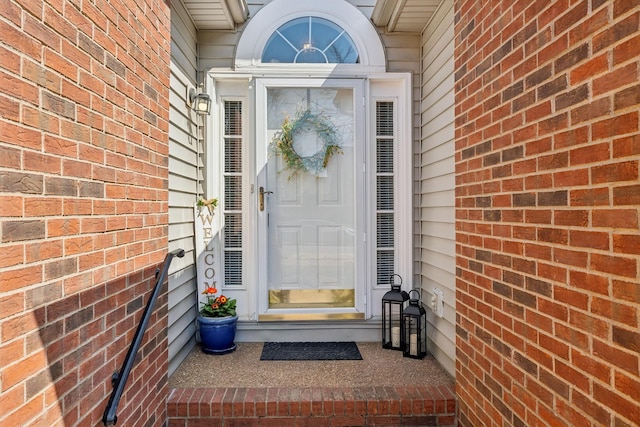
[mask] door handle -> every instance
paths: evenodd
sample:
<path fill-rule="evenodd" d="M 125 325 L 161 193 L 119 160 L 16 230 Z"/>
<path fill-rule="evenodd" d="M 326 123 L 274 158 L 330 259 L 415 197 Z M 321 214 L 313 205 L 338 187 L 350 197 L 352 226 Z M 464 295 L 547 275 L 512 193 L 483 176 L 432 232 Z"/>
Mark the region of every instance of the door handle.
<path fill-rule="evenodd" d="M 264 196 L 265 194 L 269 195 L 274 193 L 271 191 L 266 191 L 265 192 L 264 187 L 261 186 L 259 189 L 259 209 L 260 211 L 264 211 Z"/>

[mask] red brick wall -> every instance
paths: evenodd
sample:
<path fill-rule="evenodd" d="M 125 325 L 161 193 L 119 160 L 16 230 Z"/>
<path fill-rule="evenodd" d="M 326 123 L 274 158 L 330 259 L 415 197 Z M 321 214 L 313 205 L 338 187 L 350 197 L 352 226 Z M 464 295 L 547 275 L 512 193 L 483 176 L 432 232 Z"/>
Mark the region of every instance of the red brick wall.
<path fill-rule="evenodd" d="M 170 30 L 169 5 L 156 1 L 45 1 L 7 0 L 0 6 L 0 219 L 0 425 L 13 426 L 45 425 L 99 425 L 111 388 L 110 375 L 120 367 L 154 282 L 154 267 L 163 260 L 167 247 L 167 205 L 168 99 Z M 118 413 L 120 426 L 160 425 L 165 417 L 167 356 L 165 295 L 158 304 Z"/>
<path fill-rule="evenodd" d="M 537 0 L 501 1 L 455 0 L 457 287 L 457 388 L 462 426 L 604 425 L 627 426 L 640 425 L 640 331 L 640 246 L 639 209 L 640 5 L 637 0 Z"/>

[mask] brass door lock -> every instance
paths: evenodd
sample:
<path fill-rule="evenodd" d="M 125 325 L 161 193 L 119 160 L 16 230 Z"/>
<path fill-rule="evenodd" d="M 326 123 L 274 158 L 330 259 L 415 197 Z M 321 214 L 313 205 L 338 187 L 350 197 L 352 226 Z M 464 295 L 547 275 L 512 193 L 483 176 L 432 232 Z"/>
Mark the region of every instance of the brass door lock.
<path fill-rule="evenodd" d="M 265 194 L 269 195 L 274 193 L 271 191 L 266 191 L 265 192 L 264 187 L 261 186 L 259 189 L 259 209 L 260 211 L 264 211 L 264 198 Z"/>

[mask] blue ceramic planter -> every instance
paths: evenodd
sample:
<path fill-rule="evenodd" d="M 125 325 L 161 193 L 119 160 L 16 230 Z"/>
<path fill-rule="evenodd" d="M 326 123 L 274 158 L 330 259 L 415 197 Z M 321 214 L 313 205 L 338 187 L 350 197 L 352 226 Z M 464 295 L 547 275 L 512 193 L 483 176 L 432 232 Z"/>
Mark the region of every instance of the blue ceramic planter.
<path fill-rule="evenodd" d="M 217 318 L 198 316 L 199 329 L 202 351 L 205 353 L 218 355 L 232 352 L 237 348 L 234 342 L 236 331 L 238 316 Z"/>

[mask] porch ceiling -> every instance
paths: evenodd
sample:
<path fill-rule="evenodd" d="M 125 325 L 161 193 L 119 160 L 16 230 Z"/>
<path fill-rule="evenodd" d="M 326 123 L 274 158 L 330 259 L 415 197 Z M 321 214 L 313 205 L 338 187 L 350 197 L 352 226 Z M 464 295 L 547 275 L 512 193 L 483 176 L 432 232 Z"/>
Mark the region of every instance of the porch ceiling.
<path fill-rule="evenodd" d="M 443 0 L 406 0 L 402 1 L 394 0 L 377 0 L 371 19 L 376 26 L 385 27 L 388 32 L 409 32 L 420 33 Z"/>
<path fill-rule="evenodd" d="M 390 32 L 421 32 L 427 22 L 443 0 L 377 0 L 371 18 L 374 24 L 385 28 Z M 195 25 L 198 30 L 233 30 L 238 25 L 244 23 L 248 16 L 248 8 L 246 0 L 182 0 Z"/>
<path fill-rule="evenodd" d="M 185 7 L 198 30 L 230 30 L 235 29 L 237 24 L 241 24 L 248 18 L 248 8 L 246 0 L 182 0 Z"/>

